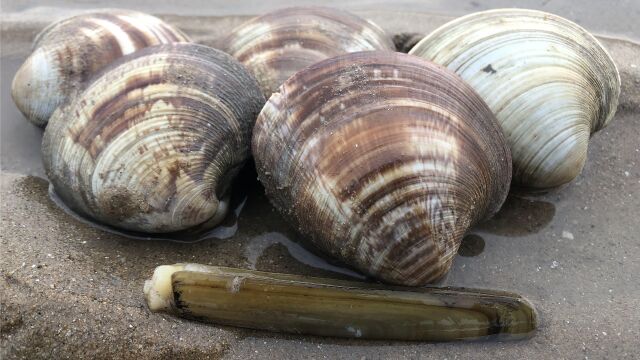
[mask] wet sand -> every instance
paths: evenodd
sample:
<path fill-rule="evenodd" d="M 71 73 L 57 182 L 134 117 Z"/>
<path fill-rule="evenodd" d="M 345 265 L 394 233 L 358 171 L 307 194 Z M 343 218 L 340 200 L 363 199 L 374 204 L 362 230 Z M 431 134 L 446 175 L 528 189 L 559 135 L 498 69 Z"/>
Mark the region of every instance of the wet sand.
<path fill-rule="evenodd" d="M 502 289 L 521 293 L 537 307 L 541 320 L 540 329 L 531 340 L 516 342 L 471 342 L 440 344 L 374 342 L 286 335 L 201 324 L 147 311 L 141 287 L 157 265 L 179 262 L 194 262 L 318 276 L 349 278 L 359 275 L 338 264 L 314 254 L 269 204 L 249 167 L 236 187 L 237 204 L 246 199 L 238 216 L 227 219 L 230 234 L 189 244 L 152 240 L 134 240 L 93 227 L 65 212 L 50 199 L 40 163 L 39 142 L 42 131 L 24 120 L 11 101 L 8 92 L 13 73 L 28 51 L 31 38 L 47 21 L 42 16 L 32 21 L 2 23 L 1 162 L 2 170 L 0 191 L 2 224 L 0 239 L 1 302 L 2 306 L 0 341 L 2 358 L 228 358 L 232 359 L 293 358 L 498 358 L 635 358 L 640 336 L 640 287 L 636 278 L 640 270 L 640 225 L 637 220 L 640 204 L 640 46 L 626 41 L 603 39 L 621 70 L 624 97 L 611 125 L 591 138 L 588 163 L 579 179 L 563 189 L 540 196 L 511 195 L 499 215 L 471 231 L 443 284 Z M 164 16 L 203 43 L 215 45 L 221 33 L 247 17 L 192 17 Z M 393 18 L 385 11 L 361 12 L 394 34 L 408 30 L 425 32 L 449 19 L 444 16 L 398 13 Z"/>

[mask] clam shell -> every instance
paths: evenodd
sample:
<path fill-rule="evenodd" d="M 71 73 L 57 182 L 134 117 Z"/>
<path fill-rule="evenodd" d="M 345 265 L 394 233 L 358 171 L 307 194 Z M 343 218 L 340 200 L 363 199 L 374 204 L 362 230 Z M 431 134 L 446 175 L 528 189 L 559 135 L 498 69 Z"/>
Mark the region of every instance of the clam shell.
<path fill-rule="evenodd" d="M 409 285 L 421 285 L 438 279 L 448 271 L 464 234 L 471 225 L 497 211 L 506 197 L 511 177 L 510 152 L 494 115 L 478 95 L 454 73 L 420 58 L 393 52 L 359 52 L 328 59 L 296 73 L 268 101 L 259 116 L 254 129 L 252 146 L 259 177 L 270 199 L 317 247 L 368 274 L 388 282 Z"/>
<path fill-rule="evenodd" d="M 178 231 L 198 225 L 209 227 L 221 221 L 226 211 L 225 197 L 231 181 L 249 155 L 251 129 L 264 102 L 256 81 L 241 64 L 223 52 L 199 45 L 182 43 L 150 47 L 120 59 L 109 66 L 75 99 L 55 112 L 44 134 L 43 155 L 45 170 L 58 195 L 72 209 L 99 221 L 123 229 L 153 233 Z"/>
<path fill-rule="evenodd" d="M 190 39 L 179 30 L 150 15 L 128 10 L 107 10 L 75 16 L 52 24 L 39 33 L 34 41 L 33 51 L 17 72 L 12 83 L 12 97 L 17 106 L 27 119 L 39 126 L 45 126 L 53 111 L 70 96 L 80 90 L 91 76 L 118 58 L 149 46 L 178 42 L 186 42 Z"/>
<path fill-rule="evenodd" d="M 240 61 L 256 76 L 266 97 L 270 96 L 282 83 L 297 71 L 322 60 L 345 53 L 372 50 L 395 50 L 394 44 L 381 28 L 369 21 L 342 10 L 320 7 L 294 7 L 275 11 L 253 19 L 241 25 L 233 31 L 224 42 L 226 51 Z"/>
<path fill-rule="evenodd" d="M 539 11 L 515 9 L 503 9 L 475 13 L 447 23 L 420 41 L 409 53 L 443 65 L 456 72 L 480 94 L 493 111 L 502 126 L 512 151 L 514 184 L 525 188 L 544 189 L 556 187 L 569 182 L 579 175 L 585 163 L 590 135 L 606 126 L 614 116 L 620 92 L 620 78 L 614 62 L 606 51 L 593 36 L 579 26 L 561 17 Z"/>

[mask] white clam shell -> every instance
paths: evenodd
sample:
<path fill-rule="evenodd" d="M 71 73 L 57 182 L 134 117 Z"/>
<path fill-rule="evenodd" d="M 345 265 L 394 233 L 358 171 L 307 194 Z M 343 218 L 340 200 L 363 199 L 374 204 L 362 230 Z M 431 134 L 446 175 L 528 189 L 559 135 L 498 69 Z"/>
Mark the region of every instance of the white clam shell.
<path fill-rule="evenodd" d="M 605 127 L 614 116 L 620 92 L 620 78 L 614 62 L 606 51 L 593 36 L 579 26 L 558 16 L 538 11 L 515 9 L 499 9 L 471 14 L 447 23 L 420 41 L 409 53 L 443 65 L 456 72 L 478 92 L 496 115 L 511 146 L 514 167 L 513 180 L 515 185 L 528 188 L 541 189 L 556 187 L 569 182 L 580 173 L 586 160 L 588 142 L 591 134 Z"/>
<path fill-rule="evenodd" d="M 33 51 L 16 73 L 12 86 L 12 97 L 17 106 L 27 119 L 39 126 L 46 126 L 48 119 L 58 106 L 71 96 L 81 90 L 89 79 L 97 72 L 110 63 L 123 56 L 149 46 L 179 42 L 188 42 L 189 38 L 179 30 L 148 14 L 127 10 L 111 9 L 79 15 L 51 24 L 38 34 L 34 40 Z"/>

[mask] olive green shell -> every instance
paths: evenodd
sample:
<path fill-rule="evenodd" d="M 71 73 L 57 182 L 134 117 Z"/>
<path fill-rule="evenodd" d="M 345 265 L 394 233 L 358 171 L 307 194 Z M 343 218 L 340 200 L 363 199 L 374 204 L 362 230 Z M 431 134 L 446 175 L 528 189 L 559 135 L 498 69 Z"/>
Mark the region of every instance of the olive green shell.
<path fill-rule="evenodd" d="M 443 287 L 425 287 L 413 288 L 285 274 L 193 264 L 175 264 L 156 267 L 152 279 L 145 281 L 144 292 L 150 311 L 161 311 L 196 320 L 241 327 L 299 334 L 365 339 L 412 341 L 445 341 L 479 339 L 517 340 L 529 338 L 534 334 L 537 324 L 537 314 L 529 302 L 517 294 L 492 290 Z"/>

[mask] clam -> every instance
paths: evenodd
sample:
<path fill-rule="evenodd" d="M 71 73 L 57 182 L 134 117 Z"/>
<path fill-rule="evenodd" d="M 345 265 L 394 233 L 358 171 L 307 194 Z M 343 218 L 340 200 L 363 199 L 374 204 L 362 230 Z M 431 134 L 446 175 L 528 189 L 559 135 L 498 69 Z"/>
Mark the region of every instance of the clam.
<path fill-rule="evenodd" d="M 372 50 L 385 50 L 394 51 L 394 44 L 381 28 L 369 21 L 342 10 L 320 7 L 296 7 L 278 10 L 253 19 L 239 26 L 223 42 L 225 50 L 245 65 L 256 77 L 261 86 L 265 97 L 269 97 L 282 83 L 297 71 L 322 60 L 345 53 Z"/>
<path fill-rule="evenodd" d="M 150 310 L 167 312 L 193 319 L 228 325 L 301 334 L 369 339 L 428 341 L 446 341 L 495 337 L 501 340 L 516 340 L 530 337 L 537 326 L 537 317 L 534 309 L 527 300 L 516 294 L 501 291 L 457 288 L 403 288 L 360 282 L 318 278 L 194 264 L 159 265 L 155 270 L 152 279 L 145 282 L 144 293 Z"/>
<path fill-rule="evenodd" d="M 579 175 L 586 161 L 588 141 L 591 135 L 606 126 L 614 116 L 620 92 L 620 78 L 613 60 L 599 42 L 583 28 L 561 17 L 539 11 L 515 9 L 502 9 L 476 13 L 451 21 L 433 32 L 418 43 L 409 53 L 443 65 L 454 71 L 464 79 L 480 94 L 495 114 L 509 142 L 513 158 L 513 181 L 516 186 L 538 190 L 553 188 L 567 183 Z"/>
<path fill-rule="evenodd" d="M 250 73 L 237 61 L 221 51 L 190 43 L 178 43 L 145 48 L 112 63 L 71 102 L 58 108 L 51 118 L 43 138 L 43 158 L 46 172 L 58 196 L 73 210 L 98 221 L 122 229 L 150 233 L 160 233 L 184 230 L 194 226 L 211 227 L 223 219 L 227 209 L 226 197 L 231 181 L 249 155 L 251 129 L 264 102 L 257 83 Z"/>
<path fill-rule="evenodd" d="M 189 41 L 188 37 L 180 31 L 157 18 L 143 13 L 127 10 L 106 10 L 75 16 L 52 24 L 39 33 L 34 41 L 33 51 L 15 75 L 12 86 L 12 97 L 18 108 L 26 118 L 39 126 L 46 126 L 48 120 L 54 110 L 73 94 L 80 90 L 91 76 L 118 58 L 149 46 L 168 43 Z"/>
<path fill-rule="evenodd" d="M 271 201 L 318 248 L 370 275 L 391 283 L 407 285 L 420 285 L 437 280 L 448 271 L 464 234 L 474 223 L 495 213 L 506 198 L 511 178 L 511 159 L 508 147 L 494 115 L 474 90 L 452 72 L 420 58 L 399 53 L 377 51 L 346 54 L 317 63 L 295 74 L 272 95 L 258 117 L 253 133 L 252 148 L 259 176 Z"/>

